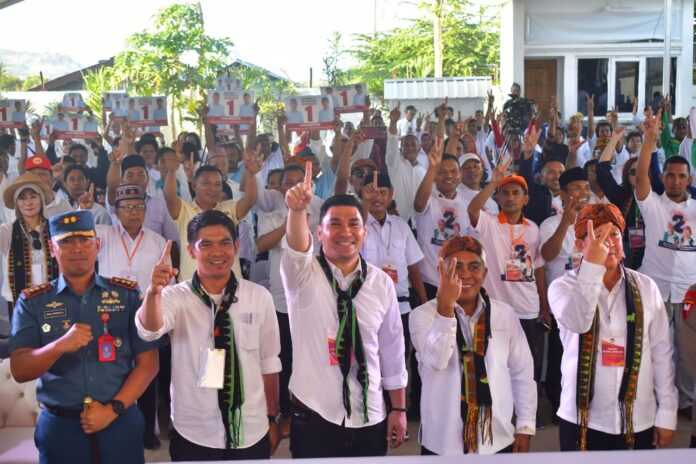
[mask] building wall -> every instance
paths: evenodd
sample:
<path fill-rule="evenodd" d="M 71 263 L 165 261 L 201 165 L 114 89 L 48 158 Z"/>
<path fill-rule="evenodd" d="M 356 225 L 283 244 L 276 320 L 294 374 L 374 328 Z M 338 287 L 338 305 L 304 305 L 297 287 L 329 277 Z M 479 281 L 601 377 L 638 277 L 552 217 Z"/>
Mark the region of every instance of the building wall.
<path fill-rule="evenodd" d="M 512 82 L 519 82 L 524 89 L 524 58 L 543 58 L 556 59 L 559 65 L 557 70 L 559 77 L 558 89 L 561 111 L 565 116 L 578 110 L 578 67 L 578 59 L 586 58 L 633 59 L 641 60 L 641 75 L 645 75 L 645 57 L 663 57 L 662 29 L 655 27 L 654 20 L 652 33 L 661 38 L 657 42 L 598 43 L 593 38 L 593 26 L 598 34 L 608 31 L 602 22 L 621 15 L 660 14 L 664 6 L 664 0 L 587 0 L 583 2 L 560 2 L 556 0 L 508 0 L 503 6 L 501 14 L 501 88 L 506 91 Z M 672 24 L 671 56 L 677 58 L 676 92 L 677 96 L 676 109 L 677 114 L 686 114 L 694 101 L 694 89 L 691 73 L 693 62 L 693 0 L 673 0 L 673 11 L 680 10 L 682 14 Z M 530 15 L 574 14 L 578 16 L 578 31 L 587 31 L 588 40 L 584 42 L 564 43 L 563 37 L 559 37 L 557 43 L 527 43 L 527 33 L 530 26 Z M 641 108 L 646 101 L 638 101 Z"/>

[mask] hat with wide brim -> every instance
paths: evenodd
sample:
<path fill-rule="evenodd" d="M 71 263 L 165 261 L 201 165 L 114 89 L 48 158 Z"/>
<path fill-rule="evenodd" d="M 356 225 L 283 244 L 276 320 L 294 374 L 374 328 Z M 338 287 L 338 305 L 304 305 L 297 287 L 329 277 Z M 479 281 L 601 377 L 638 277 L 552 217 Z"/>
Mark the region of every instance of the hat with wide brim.
<path fill-rule="evenodd" d="M 42 194 L 44 202 L 44 206 L 52 202 L 54 198 L 54 193 L 36 174 L 26 173 L 17 177 L 6 189 L 4 193 L 3 198 L 5 205 L 8 209 L 14 210 L 16 206 L 15 197 L 25 188 L 30 188 L 38 193 Z"/>

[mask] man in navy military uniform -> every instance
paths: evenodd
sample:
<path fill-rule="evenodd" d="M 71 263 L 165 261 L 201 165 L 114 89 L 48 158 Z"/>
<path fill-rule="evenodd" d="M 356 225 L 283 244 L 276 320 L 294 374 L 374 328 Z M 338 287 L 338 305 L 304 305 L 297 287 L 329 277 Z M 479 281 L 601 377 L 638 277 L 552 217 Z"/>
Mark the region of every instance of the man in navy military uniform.
<path fill-rule="evenodd" d="M 141 413 L 134 403 L 158 372 L 158 344 L 145 342 L 138 337 L 133 317 L 141 302 L 136 283 L 122 279 L 105 279 L 95 274 L 95 264 L 100 242 L 96 237 L 93 218 L 89 211 L 76 211 L 52 217 L 49 222 L 52 252 L 58 263 L 61 275 L 55 280 L 24 290 L 17 303 L 12 324 L 10 345 L 12 374 L 19 383 L 37 379 L 37 398 L 43 406 L 35 435 L 35 442 L 40 454 L 41 463 L 144 463 L 142 440 L 144 424 Z"/>

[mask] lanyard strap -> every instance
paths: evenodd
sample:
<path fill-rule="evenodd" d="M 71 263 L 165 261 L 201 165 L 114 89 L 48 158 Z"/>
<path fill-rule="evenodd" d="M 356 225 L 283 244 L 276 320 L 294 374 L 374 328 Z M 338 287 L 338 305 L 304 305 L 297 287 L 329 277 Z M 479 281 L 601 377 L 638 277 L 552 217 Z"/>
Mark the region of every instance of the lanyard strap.
<path fill-rule="evenodd" d="M 385 225 L 389 224 L 389 231 L 387 243 L 386 248 L 382 239 L 382 231 L 384 227 L 380 225 L 378 221 L 372 225 L 377 225 L 375 227 L 380 244 L 383 249 L 386 249 L 387 256 L 390 257 L 391 255 L 391 242 L 392 226 L 390 222 L 388 221 L 385 222 Z"/>
<path fill-rule="evenodd" d="M 129 253 L 129 250 L 122 235 L 120 235 L 121 242 L 127 257 L 128 261 L 129 267 L 131 267 L 132 261 L 142 241 L 144 236 L 144 231 L 143 233 L 142 229 L 139 235 L 139 238 L 132 253 Z"/>

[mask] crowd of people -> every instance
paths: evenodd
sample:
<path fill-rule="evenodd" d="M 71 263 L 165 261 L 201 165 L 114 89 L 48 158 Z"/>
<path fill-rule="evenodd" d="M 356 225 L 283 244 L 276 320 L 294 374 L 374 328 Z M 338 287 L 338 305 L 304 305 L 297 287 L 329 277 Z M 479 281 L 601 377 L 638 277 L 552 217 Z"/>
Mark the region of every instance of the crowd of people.
<path fill-rule="evenodd" d="M 335 117 L 333 131 L 288 134 L 285 115 L 277 116 L 277 135 L 257 132 L 255 124 L 233 127 L 234 136 L 219 136 L 217 127 L 203 120 L 204 136 L 185 131 L 169 143 L 110 117 L 96 140 L 42 140 L 40 123 L 0 134 L 0 255 L 3 298 L 9 303 L 11 371 L 19 382 L 37 379 L 37 398 L 42 405 L 35 440 L 43 462 L 144 462 L 144 449 L 158 448 L 157 403 L 168 403 L 171 415 L 169 451 L 173 461 L 270 458 L 282 438 L 289 437 L 292 457 L 379 456 L 408 440 L 407 420 L 419 421 L 421 454 L 450 455 L 528 452 L 533 434 L 551 421 L 558 425 L 561 451 L 668 448 L 676 433 L 678 413 L 695 419 L 696 307 L 696 183 L 692 175 L 696 153 L 687 119 L 673 117 L 669 98 L 624 122 L 612 110 L 595 123 L 593 97 L 585 101 L 589 116 L 562 117 L 554 98 L 545 121 L 528 111 L 517 84 L 498 114 L 492 91 L 484 108 L 465 118 L 446 102 L 420 114 L 415 107 L 370 108 L 356 127 Z M 542 396 L 551 403 L 552 416 L 539 413 Z M 691 447 L 696 447 L 696 421 L 692 422 Z"/>

